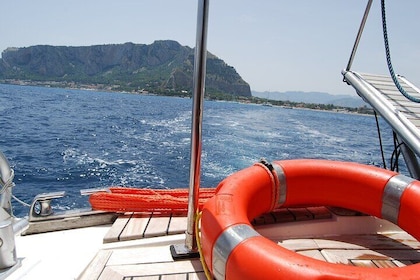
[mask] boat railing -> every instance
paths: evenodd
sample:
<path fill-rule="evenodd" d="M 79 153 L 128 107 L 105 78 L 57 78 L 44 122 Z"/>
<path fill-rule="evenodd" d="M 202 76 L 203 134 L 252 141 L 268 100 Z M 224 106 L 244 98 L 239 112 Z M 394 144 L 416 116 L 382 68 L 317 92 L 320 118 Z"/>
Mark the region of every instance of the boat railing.
<path fill-rule="evenodd" d="M 187 227 L 185 245 L 175 245 L 171 247 L 171 251 L 175 259 L 184 255 L 192 255 L 197 254 L 196 225 L 196 218 L 198 214 L 198 203 L 200 183 L 201 173 L 202 132 L 203 106 L 205 87 L 206 66 L 207 48 L 207 30 L 208 20 L 209 0 L 201 0 L 198 2 L 197 17 L 196 42 L 194 63 L 193 86 L 192 124 L 191 125 L 191 149 L 189 185 L 188 215 L 187 222 Z"/>
<path fill-rule="evenodd" d="M 382 0 L 381 4 L 383 33 L 388 67 L 390 76 L 362 73 L 351 70 L 352 65 L 366 22 L 373 0 L 369 0 L 366 7 L 358 32 L 346 69 L 342 71 L 344 82 L 352 86 L 356 91 L 365 101 L 371 105 L 373 109 L 383 117 L 391 127 L 395 133 L 396 142 L 400 143 L 398 146 L 404 157 L 409 172 L 411 177 L 418 179 L 420 178 L 420 165 L 417 157 L 420 157 L 420 148 L 418 144 L 420 140 L 420 90 L 401 75 L 396 75 L 393 69 L 390 57 L 389 45 L 387 33 L 385 11 L 385 5 Z M 385 161 L 383 166 L 386 168 Z"/>

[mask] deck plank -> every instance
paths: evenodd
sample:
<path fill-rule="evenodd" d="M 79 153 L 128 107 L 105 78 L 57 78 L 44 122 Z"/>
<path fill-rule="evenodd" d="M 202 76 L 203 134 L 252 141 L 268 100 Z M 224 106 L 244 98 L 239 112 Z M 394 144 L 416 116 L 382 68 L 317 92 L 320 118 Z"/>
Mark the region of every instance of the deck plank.
<path fill-rule="evenodd" d="M 294 251 L 313 250 L 317 250 L 321 248 L 319 246 L 314 239 L 289 239 L 276 243 L 279 245 L 289 250 Z"/>
<path fill-rule="evenodd" d="M 167 234 L 169 222 L 170 222 L 170 217 L 153 217 L 153 214 L 150 220 L 144 233 L 144 237 L 148 237 L 163 236 Z"/>
<path fill-rule="evenodd" d="M 203 272 L 200 261 L 198 260 L 188 260 L 184 261 L 169 262 L 149 263 L 138 264 L 124 265 L 119 265 L 107 266 L 103 273 L 104 274 L 110 274 L 111 276 L 134 277 L 154 276 L 159 275 L 186 274 L 195 273 L 199 273 Z M 101 277 L 100 280 L 104 280 Z M 106 279 L 111 279 L 109 278 L 103 278 Z"/>
<path fill-rule="evenodd" d="M 121 241 L 131 240 L 138 239 L 142 238 L 150 220 L 151 219 L 151 215 L 133 214 L 126 226 L 121 233 L 119 239 Z"/>
<path fill-rule="evenodd" d="M 162 275 L 160 279 L 163 280 L 187 280 L 188 274 L 171 274 L 167 275 Z"/>
<path fill-rule="evenodd" d="M 303 221 L 310 220 L 314 218 L 312 213 L 306 208 L 291 208 L 289 209 L 292 214 L 295 218 L 296 221 Z"/>
<path fill-rule="evenodd" d="M 117 242 L 119 239 L 121 233 L 124 229 L 126 226 L 132 215 L 132 213 L 128 214 L 125 214 L 118 217 L 110 229 L 104 237 L 103 239 L 103 243 Z"/>
<path fill-rule="evenodd" d="M 126 214 L 119 217 L 104 238 L 104 243 L 132 240 L 144 238 L 183 233 L 186 231 L 187 225 L 187 217 L 183 215 L 158 215 L 135 213 L 130 214 Z M 332 214 L 326 207 L 310 207 L 306 208 L 297 208 L 277 209 L 270 213 L 266 213 L 254 219 L 251 223 L 255 226 L 278 223 L 298 221 L 303 221 L 313 219 L 324 219 L 331 218 Z"/>
<path fill-rule="evenodd" d="M 295 219 L 291 212 L 287 209 L 285 208 L 281 208 L 279 209 L 275 209 L 272 213 L 273 217 L 274 215 L 275 220 L 277 223 L 286 222 L 290 222 L 295 221 Z"/>
<path fill-rule="evenodd" d="M 207 279 L 205 273 L 203 272 L 199 272 L 197 273 L 188 273 L 188 280 L 205 280 Z"/>
<path fill-rule="evenodd" d="M 372 260 L 350 260 L 350 262 L 353 266 L 362 267 L 366 267 L 377 268 L 377 267 Z"/>
<path fill-rule="evenodd" d="M 321 251 L 325 258 L 328 262 L 348 264 L 353 260 L 388 260 L 390 261 L 395 259 L 399 260 L 416 261 L 420 259 L 420 252 L 415 250 L 380 250 L 376 251 L 372 250 L 338 250 L 326 249 Z"/>
<path fill-rule="evenodd" d="M 187 217 L 177 216 L 172 216 L 169 223 L 168 232 L 166 233 L 170 234 L 174 234 L 183 233 L 187 230 Z"/>
<path fill-rule="evenodd" d="M 313 215 L 314 219 L 327 219 L 332 217 L 332 215 L 331 213 L 327 208 L 323 206 L 318 206 L 320 207 L 307 207 L 307 210 Z"/>
<path fill-rule="evenodd" d="M 408 249 L 408 246 L 396 240 L 387 237 L 382 235 L 372 234 L 366 235 L 356 235 L 340 236 L 329 238 L 315 239 L 320 248 L 337 249 L 360 249 L 369 248 L 377 250 L 384 249 Z"/>
<path fill-rule="evenodd" d="M 395 232 L 383 233 L 382 235 L 386 237 L 390 238 L 399 242 L 403 245 L 413 249 L 420 250 L 420 242 L 419 242 L 412 236 L 406 232 L 402 231 L 400 232 Z"/>
<path fill-rule="evenodd" d="M 323 261 L 326 261 L 325 257 L 323 256 L 319 250 L 304 250 L 302 251 L 298 251 L 297 253 L 301 255 L 302 255 L 315 259 Z"/>
<path fill-rule="evenodd" d="M 281 246 L 305 256 L 324 261 L 367 267 L 401 267 L 420 262 L 420 244 L 410 235 L 404 232 L 389 232 L 385 234 L 365 234 L 330 236 L 281 240 L 276 242 Z M 84 271 L 86 275 L 96 275 L 101 272 L 99 279 L 134 279 L 138 280 L 171 279 L 206 279 L 202 268 L 198 259 L 178 261 L 174 262 L 170 253 L 168 246 L 138 247 L 128 247 L 116 245 L 118 249 L 101 251 L 92 262 L 91 267 Z M 141 238 L 185 232 L 187 218 L 182 216 L 152 216 L 150 221 L 145 222 L 144 215 L 133 214 L 122 228 L 127 215 L 121 217 L 122 221 L 117 222 L 117 227 L 123 230 L 118 235 L 121 242 L 129 236 Z M 262 225 L 277 222 L 296 222 L 300 219 L 317 218 L 323 219 L 330 218 L 334 215 L 355 216 L 361 216 L 359 212 L 349 211 L 345 212 L 335 209 L 339 213 L 332 214 L 326 207 L 308 207 L 310 208 L 279 209 L 271 213 L 263 215 L 257 219 Z M 98 279 L 97 277 L 79 278 L 83 279 Z"/>
<path fill-rule="evenodd" d="M 124 279 L 126 275 L 121 274 L 120 272 L 116 271 L 111 267 L 108 267 L 106 266 L 98 279 L 99 280 L 124 280 Z"/>
<path fill-rule="evenodd" d="M 374 251 L 370 250 L 336 250 L 326 249 L 321 251 L 321 253 L 328 262 L 333 263 L 337 263 L 349 265 L 353 265 L 352 260 L 370 260 L 374 259 L 383 260 L 390 260 L 390 258 Z"/>
<path fill-rule="evenodd" d="M 78 278 L 80 280 L 98 279 L 102 272 L 110 257 L 112 253 L 112 251 L 108 251 L 102 250 L 97 253 L 95 257 L 86 268 Z"/>
<path fill-rule="evenodd" d="M 130 248 L 122 248 L 115 250 L 111 256 L 108 261 L 107 266 L 132 265 L 147 263 L 160 262 L 164 263 L 165 262 L 169 262 L 173 261 L 169 247 L 163 246 L 157 247 L 149 247 L 141 248 L 141 255 L 138 250 L 134 250 Z"/>
<path fill-rule="evenodd" d="M 391 260 L 372 260 L 372 261 L 377 267 L 382 268 L 390 268 L 397 267 L 397 265 Z"/>

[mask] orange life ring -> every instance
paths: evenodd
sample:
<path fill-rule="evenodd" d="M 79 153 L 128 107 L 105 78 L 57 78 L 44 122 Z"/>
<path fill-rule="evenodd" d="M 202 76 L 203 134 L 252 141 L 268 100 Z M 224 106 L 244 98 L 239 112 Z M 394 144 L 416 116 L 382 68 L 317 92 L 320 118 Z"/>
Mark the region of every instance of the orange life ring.
<path fill-rule="evenodd" d="M 204 205 L 201 221 L 201 241 L 205 262 L 216 279 L 398 279 L 420 279 L 420 263 L 399 268 L 384 268 L 380 269 L 355 267 L 329 263 L 303 256 L 279 246 L 261 235 L 251 227 L 250 220 L 277 207 L 288 207 L 308 205 L 332 205 L 356 210 L 388 220 L 398 225 L 419 240 L 420 236 L 420 182 L 400 174 L 375 167 L 354 163 L 320 160 L 284 160 L 272 164 L 260 163 L 231 175 L 219 184 L 216 195 Z"/>

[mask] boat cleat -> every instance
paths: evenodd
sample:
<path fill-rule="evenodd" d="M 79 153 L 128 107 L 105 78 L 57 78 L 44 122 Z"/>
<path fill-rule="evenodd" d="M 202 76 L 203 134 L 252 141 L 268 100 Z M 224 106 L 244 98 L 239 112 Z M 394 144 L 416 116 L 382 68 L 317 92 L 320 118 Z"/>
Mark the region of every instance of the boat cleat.
<path fill-rule="evenodd" d="M 61 230 L 113 223 L 117 216 L 117 214 L 103 211 L 93 210 L 90 208 L 85 208 L 75 209 L 57 212 L 54 212 L 51 206 L 53 200 L 62 198 L 66 195 L 65 191 L 58 191 L 60 192 L 42 193 L 37 195 L 34 199 L 30 208 L 29 215 L 29 226 L 22 234 L 22 235 Z M 103 189 L 89 189 L 79 190 L 82 196 L 90 195 L 97 192 L 106 192 L 110 190 L 102 188 Z"/>
<path fill-rule="evenodd" d="M 42 218 L 51 216 L 53 213 L 51 206 L 51 203 L 52 199 L 61 198 L 65 196 L 65 191 L 59 191 L 61 192 L 57 192 L 45 193 L 39 194 L 35 197 L 30 209 L 29 221 L 33 221 Z"/>

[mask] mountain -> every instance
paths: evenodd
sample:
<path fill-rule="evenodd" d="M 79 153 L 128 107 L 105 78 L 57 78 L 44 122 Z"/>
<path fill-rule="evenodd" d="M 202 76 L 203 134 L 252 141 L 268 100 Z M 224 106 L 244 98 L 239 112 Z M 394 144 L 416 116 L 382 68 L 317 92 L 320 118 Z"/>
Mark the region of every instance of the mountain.
<path fill-rule="evenodd" d="M 367 105 L 360 97 L 353 96 L 347 95 L 332 95 L 327 93 L 321 92 L 303 92 L 299 91 L 277 92 L 260 92 L 252 91 L 252 95 L 255 97 L 266 98 L 266 99 L 286 101 L 319 104 L 331 104 L 337 106 L 358 108 Z"/>
<path fill-rule="evenodd" d="M 0 61 L 0 81 L 19 80 L 42 82 L 46 83 L 50 82 L 74 85 L 99 85 L 99 87 L 131 91 L 145 91 L 164 94 L 191 93 L 193 85 L 192 81 L 194 60 L 194 49 L 187 46 L 182 46 L 178 42 L 169 40 L 156 41 L 150 45 L 129 43 L 75 47 L 40 45 L 22 48 L 9 48 L 3 51 Z M 250 86 L 243 80 L 233 67 L 228 65 L 216 56 L 208 52 L 207 68 L 206 91 L 211 94 L 225 94 L 251 97 Z"/>

